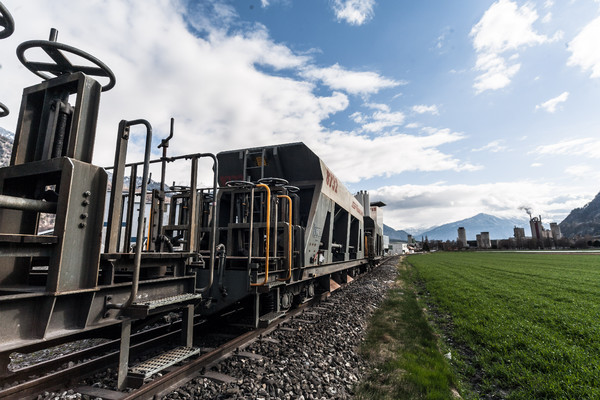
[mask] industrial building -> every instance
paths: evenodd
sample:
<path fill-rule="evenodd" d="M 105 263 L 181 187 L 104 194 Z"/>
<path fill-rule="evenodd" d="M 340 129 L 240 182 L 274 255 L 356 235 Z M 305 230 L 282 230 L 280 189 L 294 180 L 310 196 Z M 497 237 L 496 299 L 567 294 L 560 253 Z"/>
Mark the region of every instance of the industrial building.
<path fill-rule="evenodd" d="M 491 244 L 490 236 L 489 232 L 481 232 L 480 236 L 480 240 L 481 244 L 480 248 L 485 249 L 491 249 L 492 245 Z"/>
<path fill-rule="evenodd" d="M 458 235 L 457 242 L 459 246 L 459 247 L 464 248 L 468 247 L 468 245 L 466 235 L 466 231 L 464 227 L 459 227 L 458 230 Z"/>

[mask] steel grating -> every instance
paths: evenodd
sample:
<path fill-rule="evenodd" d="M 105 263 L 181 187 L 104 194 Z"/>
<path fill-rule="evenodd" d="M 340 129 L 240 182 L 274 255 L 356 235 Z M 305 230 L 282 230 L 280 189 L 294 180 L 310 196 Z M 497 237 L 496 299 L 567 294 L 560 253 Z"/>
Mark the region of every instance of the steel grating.
<path fill-rule="evenodd" d="M 200 349 L 193 347 L 177 347 L 153 358 L 147 360 L 133 367 L 129 368 L 129 375 L 134 375 L 138 377 L 143 377 L 145 379 L 183 360 L 200 353 Z"/>
<path fill-rule="evenodd" d="M 199 300 L 203 297 L 199 294 L 188 293 L 186 294 L 177 295 L 159 299 L 142 302 L 137 302 L 132 305 L 137 306 L 144 306 L 149 309 L 153 309 L 173 304 L 189 301 L 195 300 Z"/>

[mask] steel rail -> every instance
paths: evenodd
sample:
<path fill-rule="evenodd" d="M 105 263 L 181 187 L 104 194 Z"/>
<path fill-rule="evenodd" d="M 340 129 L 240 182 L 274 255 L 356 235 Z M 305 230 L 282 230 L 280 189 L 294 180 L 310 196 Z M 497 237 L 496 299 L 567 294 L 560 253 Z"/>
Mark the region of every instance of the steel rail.
<path fill-rule="evenodd" d="M 190 380 L 200 375 L 202 370 L 211 366 L 248 346 L 255 341 L 275 330 L 282 324 L 303 312 L 306 308 L 318 303 L 330 296 L 331 292 L 325 292 L 320 295 L 292 310 L 288 311 L 284 317 L 275 321 L 267 327 L 253 330 L 245 333 L 229 341 L 216 349 L 201 356 L 194 360 L 164 374 L 130 393 L 106 390 L 107 398 L 132 400 L 139 399 L 146 399 L 166 395 Z M 109 366 L 117 365 L 120 351 L 116 350 L 96 358 L 65 369 L 0 390 L 0 399 L 12 399 L 35 398 L 41 392 L 61 389 Z M 134 356 L 156 347 L 161 343 L 179 339 L 182 329 L 175 329 L 170 332 L 158 336 L 154 335 L 155 330 L 150 330 L 136 333 L 136 335 L 145 335 L 151 333 L 152 338 L 131 346 L 130 351 Z M 119 339 L 109 342 L 118 346 Z M 157 329 L 166 329 L 174 325 L 168 325 Z M 26 366 L 23 370 L 30 368 Z"/>
<path fill-rule="evenodd" d="M 140 400 L 152 398 L 159 398 L 171 392 L 185 383 L 200 375 L 202 370 L 228 357 L 238 351 L 242 350 L 263 336 L 279 328 L 279 325 L 291 319 L 302 312 L 309 306 L 321 301 L 329 296 L 331 292 L 325 292 L 311 301 L 300 306 L 296 309 L 290 311 L 281 319 L 275 321 L 267 327 L 263 328 L 258 328 L 243 334 L 231 340 L 214 350 L 205 354 L 173 371 L 168 372 L 161 377 L 157 378 L 124 397 L 123 400 Z"/>
<path fill-rule="evenodd" d="M 16 370 L 14 374 L 7 377 L 11 381 L 26 381 L 0 390 L 0 399 L 20 399 L 29 397 L 34 398 L 41 392 L 61 388 L 72 382 L 76 382 L 84 377 L 101 370 L 112 364 L 116 365 L 119 358 L 119 345 L 120 339 L 115 339 L 97 346 L 77 352 L 71 353 L 53 360 Z M 181 325 L 181 321 L 177 321 L 173 324 L 165 325 L 133 334 L 132 338 L 141 341 L 131 346 L 130 351 L 133 357 L 155 347 L 163 342 L 167 342 L 178 339 L 181 334 L 181 328 L 175 328 Z M 29 379 L 33 375 L 40 374 L 52 367 L 58 367 L 67 362 L 81 359 L 82 355 L 89 356 L 102 351 L 110 351 L 103 355 L 68 368 L 63 369 L 34 379 Z M 196 327 L 202 325 L 203 320 L 195 324 Z"/>
<path fill-rule="evenodd" d="M 39 363 L 33 364 L 14 370 L 12 374 L 2 378 L 0 385 L 10 382 L 16 382 L 26 380 L 35 375 L 41 375 L 49 371 L 58 369 L 63 365 L 69 362 L 75 362 L 87 358 L 91 358 L 100 353 L 107 352 L 111 350 L 118 349 L 119 345 L 120 339 L 114 339 L 103 343 L 87 348 L 59 356 Z M 155 337 L 161 336 L 174 330 L 180 330 L 181 320 L 175 322 L 158 326 L 144 331 L 136 332 L 131 335 L 131 340 L 139 343 Z M 197 322 L 197 327 L 201 324 Z M 0 390 L 0 398 L 2 393 Z"/>

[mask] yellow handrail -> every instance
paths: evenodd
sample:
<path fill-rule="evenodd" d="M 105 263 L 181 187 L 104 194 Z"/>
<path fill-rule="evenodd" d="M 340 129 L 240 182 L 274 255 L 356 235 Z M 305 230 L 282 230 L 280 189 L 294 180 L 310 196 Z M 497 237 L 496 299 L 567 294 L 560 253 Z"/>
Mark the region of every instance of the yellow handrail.
<path fill-rule="evenodd" d="M 270 223 L 271 215 L 270 217 L 271 193 L 270 188 L 265 184 L 260 183 L 255 186 L 265 188 L 267 192 L 267 204 L 266 227 L 266 236 L 267 234 L 266 243 L 266 248 L 265 252 L 266 256 L 265 263 L 265 277 L 263 283 L 251 283 L 250 286 L 262 286 L 266 284 L 268 280 L 269 268 L 269 254 L 270 232 Z"/>
<path fill-rule="evenodd" d="M 289 264 L 288 272 L 288 276 L 284 279 L 278 279 L 278 281 L 286 281 L 291 279 L 292 273 L 292 201 L 290 197 L 286 195 L 278 195 L 277 198 L 283 198 L 287 199 L 289 207 L 288 208 L 288 266 Z"/>

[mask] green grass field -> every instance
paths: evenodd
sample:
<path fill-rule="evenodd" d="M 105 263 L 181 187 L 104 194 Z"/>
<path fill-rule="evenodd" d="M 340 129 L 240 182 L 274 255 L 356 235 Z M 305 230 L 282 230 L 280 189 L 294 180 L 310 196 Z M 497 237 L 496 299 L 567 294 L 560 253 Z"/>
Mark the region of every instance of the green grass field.
<path fill-rule="evenodd" d="M 460 380 L 467 383 L 471 390 L 461 390 L 469 398 L 550 399 L 600 399 L 600 255 L 525 254 L 511 253 L 466 253 L 440 253 L 410 256 L 407 261 L 414 266 L 421 281 L 421 297 L 428 305 L 429 314 L 453 350 L 453 364 Z"/>

